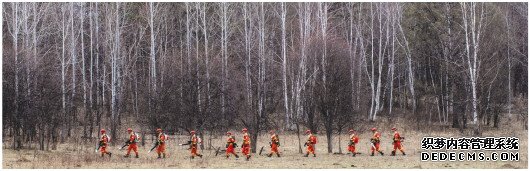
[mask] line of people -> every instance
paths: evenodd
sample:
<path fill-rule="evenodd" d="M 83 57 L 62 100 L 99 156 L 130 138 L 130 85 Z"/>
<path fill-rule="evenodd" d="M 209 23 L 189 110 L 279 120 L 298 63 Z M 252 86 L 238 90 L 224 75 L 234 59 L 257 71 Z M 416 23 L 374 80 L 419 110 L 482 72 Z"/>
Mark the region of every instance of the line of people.
<path fill-rule="evenodd" d="M 136 158 L 139 158 L 137 142 L 138 143 L 141 137 L 130 128 L 128 128 L 127 131 L 129 135 L 129 139 L 125 143 L 120 149 L 128 146 L 127 151 L 124 157 L 129 157 L 131 151 L 134 151 Z M 155 148 L 159 158 L 166 158 L 166 143 L 168 136 L 161 131 L 163 130 L 159 128 L 156 130 L 157 134 L 157 140 L 154 147 L 149 150 L 150 153 Z M 315 147 L 317 143 L 317 138 L 310 129 L 304 132 L 307 136 L 307 139 L 304 145 L 306 148 L 306 154 L 302 157 L 307 157 L 311 154 L 316 158 Z M 193 130 L 189 132 L 191 136 L 188 144 L 178 144 L 181 145 L 190 145 L 191 158 L 200 157 L 201 159 L 203 155 L 198 153 L 198 145 L 202 143 L 200 139 Z M 384 156 L 384 152 L 380 150 L 381 137 L 381 133 L 377 131 L 377 128 L 372 128 L 371 130 L 373 134 L 370 140 L 371 150 L 371 157 L 376 152 Z M 235 151 L 237 147 L 236 138 L 231 132 L 226 132 L 227 139 L 225 147 L 226 154 L 226 158 L 229 158 L 232 154 L 235 158 L 239 158 Z M 241 152 L 245 157 L 248 162 L 251 157 L 251 139 L 247 128 L 242 129 L 243 137 L 243 142 L 241 146 Z M 270 152 L 266 155 L 271 158 L 274 153 L 280 158 L 279 146 L 280 148 L 280 141 L 279 137 L 274 130 L 269 131 L 270 137 Z M 392 142 L 393 146 L 392 156 L 396 156 L 396 151 L 399 150 L 404 155 L 406 155 L 401 142 L 405 139 L 399 133 L 395 127 L 391 129 L 393 132 Z M 110 158 L 113 154 L 107 150 L 108 144 L 111 138 L 106 134 L 104 129 L 102 129 L 98 148 L 103 158 L 106 153 Z M 348 150 L 354 158 L 358 154 L 356 146 L 359 142 L 359 138 L 357 135 L 355 130 L 351 129 L 349 131 L 349 139 Z"/>
<path fill-rule="evenodd" d="M 119 148 L 120 150 L 127 146 L 128 146 L 126 154 L 123 156 L 126 157 L 126 158 L 130 156 L 130 151 L 134 151 L 136 159 L 137 158 L 139 158 L 137 142 L 138 143 L 140 139 L 140 136 L 130 128 L 128 128 L 127 131 L 129 135 L 129 138 L 121 148 Z M 156 151 L 158 155 L 158 158 L 166 158 L 166 140 L 168 139 L 168 135 L 162 132 L 162 129 L 159 128 L 156 130 L 157 134 L 157 139 L 154 147 L 149 150 L 149 152 L 150 152 L 156 148 Z M 106 130 L 104 129 L 100 129 L 101 137 L 99 140 L 99 144 L 96 150 L 100 152 L 102 157 L 106 156 L 107 154 L 110 158 L 113 154 L 107 149 L 109 144 L 111 140 L 110 136 L 106 134 Z"/>
<path fill-rule="evenodd" d="M 377 131 L 377 128 L 373 127 L 375 128 L 371 128 L 371 130 L 373 134 L 371 138 L 370 139 L 370 143 L 371 147 L 370 148 L 371 156 L 374 156 L 374 153 L 377 152 L 382 155 L 384 155 L 383 151 L 381 150 L 380 149 L 381 137 L 381 133 Z M 403 154 L 401 155 L 406 155 L 404 151 L 404 149 L 401 143 L 404 139 L 399 133 L 395 127 L 391 129 L 393 131 L 393 135 L 392 140 L 393 149 L 391 153 L 391 157 L 396 155 L 396 150 L 398 150 Z M 352 154 L 353 157 L 355 157 L 357 153 L 355 145 L 359 143 L 359 138 L 356 134 L 355 130 L 352 129 L 348 131 L 350 133 L 348 149 Z"/>

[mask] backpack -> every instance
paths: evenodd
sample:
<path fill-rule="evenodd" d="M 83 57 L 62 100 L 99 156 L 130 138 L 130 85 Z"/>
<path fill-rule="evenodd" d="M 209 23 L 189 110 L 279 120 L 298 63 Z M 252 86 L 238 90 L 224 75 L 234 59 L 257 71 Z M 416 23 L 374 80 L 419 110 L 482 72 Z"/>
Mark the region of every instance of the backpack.
<path fill-rule="evenodd" d="M 107 137 L 107 142 L 110 142 L 111 141 L 111 137 L 107 134 L 104 135 L 102 135 Z"/>
<path fill-rule="evenodd" d="M 135 138 L 134 142 L 137 143 L 138 141 L 139 143 L 140 137 L 136 132 L 132 133 L 134 134 Z"/>
<path fill-rule="evenodd" d="M 162 143 L 167 143 L 169 136 L 167 134 L 163 133 L 162 134 L 164 137 L 164 139 Z M 157 136 L 157 141 L 160 142 L 160 136 Z"/>
<path fill-rule="evenodd" d="M 354 135 L 353 138 L 350 138 L 350 144 L 355 143 L 353 144 L 357 144 L 359 140 L 358 136 L 356 135 Z"/>

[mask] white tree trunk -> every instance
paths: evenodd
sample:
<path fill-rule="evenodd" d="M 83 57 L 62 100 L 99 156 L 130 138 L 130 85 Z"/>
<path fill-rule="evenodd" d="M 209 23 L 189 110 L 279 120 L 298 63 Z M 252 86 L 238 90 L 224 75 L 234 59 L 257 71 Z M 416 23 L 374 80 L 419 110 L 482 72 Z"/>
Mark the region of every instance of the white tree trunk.
<path fill-rule="evenodd" d="M 66 38 L 66 34 L 67 36 L 66 30 L 67 28 L 65 18 L 66 8 L 64 4 L 62 7 L 62 46 L 61 51 L 62 49 L 61 62 L 61 81 L 62 101 L 62 112 L 63 116 L 66 116 L 66 87 L 65 83 L 66 75 L 66 58 L 65 54 L 66 46 L 65 48 Z M 15 82 L 16 84 L 19 82 Z M 16 73 L 15 76 L 17 75 Z"/>
<path fill-rule="evenodd" d="M 149 5 L 150 16 L 149 20 L 150 30 L 150 59 L 151 69 L 150 71 L 151 75 L 151 79 L 152 93 L 156 93 L 152 95 L 154 97 L 156 96 L 157 88 L 157 80 L 156 75 L 157 77 L 156 70 L 156 54 L 155 45 L 156 47 L 155 41 L 154 22 L 155 8 L 154 10 L 153 2 L 150 2 Z"/>
<path fill-rule="evenodd" d="M 222 30 L 221 37 L 222 61 L 222 66 L 221 93 L 221 104 L 222 114 L 226 119 L 226 103 L 225 99 L 226 87 L 226 80 L 227 74 L 226 70 L 227 70 L 226 66 L 227 60 L 227 39 L 227 30 L 228 28 L 227 23 L 228 25 L 227 16 L 227 7 L 226 2 L 222 2 L 221 5 L 221 15 L 222 25 L 221 23 Z"/>
<path fill-rule="evenodd" d="M 209 111 L 211 103 L 210 86 L 210 80 L 209 65 L 208 46 L 208 35 L 207 31 L 208 31 L 206 23 L 206 14 L 207 10 L 206 7 L 206 3 L 203 3 L 202 13 L 203 15 L 202 16 L 204 40 L 204 56 L 206 72 L 207 91 L 207 92 L 208 103 L 207 101 L 208 106 L 207 108 Z"/>
<path fill-rule="evenodd" d="M 371 40 L 370 39 L 371 53 L 370 57 L 371 59 L 371 73 L 368 77 L 370 81 L 371 93 L 371 101 L 369 119 L 372 121 L 374 121 L 375 109 L 376 104 L 375 103 L 376 100 L 374 99 L 376 98 L 375 93 L 375 68 L 373 58 L 374 60 L 374 42 L 373 44 L 374 38 L 374 20 L 373 5 L 374 4 L 370 3 L 371 24 L 370 30 Z"/>
<path fill-rule="evenodd" d="M 451 20 L 449 16 L 451 7 L 450 9 L 449 3 L 445 3 L 446 11 L 447 31 L 448 35 L 448 47 L 446 47 L 445 56 L 444 54 L 445 64 L 445 92 L 444 97 L 445 101 L 446 115 L 447 121 L 449 116 L 450 110 L 450 97 L 449 86 L 448 81 L 449 83 L 448 70 L 449 63 L 448 58 L 449 58 L 451 54 L 452 44 L 452 39 Z"/>
<path fill-rule="evenodd" d="M 199 33 L 199 22 L 198 22 L 200 17 L 199 15 L 200 7 L 198 2 L 196 2 L 195 5 L 196 10 L 195 15 L 195 29 L 196 35 L 195 33 L 196 44 L 196 48 L 195 46 L 196 52 L 196 77 L 197 104 L 198 110 L 200 114 L 202 111 L 201 104 L 201 100 L 200 81 L 200 71 L 199 62 L 200 64 L 199 57 Z"/>
<path fill-rule="evenodd" d="M 413 109 L 413 115 L 415 114 L 416 106 L 416 100 L 414 88 L 414 79 L 412 63 L 412 55 L 410 50 L 408 41 L 401 25 L 401 19 L 402 15 L 401 6 L 398 5 L 397 7 L 397 11 L 398 17 L 401 17 L 397 20 L 398 22 L 398 27 L 404 41 L 404 44 L 405 52 L 407 60 L 408 80 L 409 90 L 411 94 Z"/>
<path fill-rule="evenodd" d="M 392 39 L 392 43 L 390 65 L 390 84 L 389 111 L 389 115 L 392 116 L 393 100 L 393 90 L 394 76 L 395 62 L 394 64 L 395 56 L 395 37 L 396 39 L 395 33 L 396 35 L 395 28 L 395 21 L 396 19 L 394 10 L 391 10 L 391 21 Z M 390 8 L 393 9 L 395 8 Z"/>
<path fill-rule="evenodd" d="M 70 50 L 71 55 L 72 73 L 72 89 L 71 100 L 72 106 L 69 106 L 73 108 L 73 102 L 75 98 L 76 88 L 76 65 L 77 61 L 76 52 L 76 44 L 74 28 L 74 19 L 73 21 L 74 15 L 74 4 L 72 1 L 70 4 L 70 14 L 71 34 L 71 46 L 70 44 L 71 52 Z"/>
<path fill-rule="evenodd" d="M 260 19 L 258 23 L 259 27 L 259 56 L 258 83 L 258 114 L 259 118 L 263 115 L 264 109 L 265 91 L 264 88 L 265 88 L 264 84 L 265 78 L 265 23 L 264 18 L 265 12 L 263 7 L 264 5 L 262 1 L 260 4 L 260 11 L 259 13 Z"/>
<path fill-rule="evenodd" d="M 510 52 L 512 39 L 510 30 L 511 30 L 510 22 L 509 17 L 508 11 L 506 11 L 505 18 L 507 35 L 508 39 L 507 51 L 508 69 L 507 67 L 508 73 L 508 113 L 511 118 L 512 99 L 511 80 L 511 66 L 512 68 L 511 60 L 511 56 Z"/>
<path fill-rule="evenodd" d="M 29 42 L 29 38 L 30 34 L 29 33 L 29 29 L 28 25 L 30 16 L 28 7 L 28 3 L 22 3 L 23 7 L 21 11 L 23 16 L 22 17 L 23 20 L 21 21 L 23 24 L 23 35 L 25 35 L 20 37 L 22 37 L 23 51 L 29 51 L 29 49 L 31 49 Z M 30 85 L 30 78 L 31 80 L 30 69 L 31 65 L 30 54 L 29 52 L 26 52 L 24 56 L 26 64 L 26 90 L 25 99 L 29 98 L 31 92 Z"/>
<path fill-rule="evenodd" d="M 465 34 L 466 50 L 466 59 L 468 67 L 472 96 L 472 111 L 473 123 L 478 128 L 477 100 L 477 89 L 476 91 L 478 74 L 477 72 L 478 64 L 478 58 L 479 44 L 483 15 L 483 11 L 481 8 L 481 13 L 478 24 L 480 25 L 476 28 L 477 23 L 476 18 L 476 3 L 471 3 L 471 7 L 469 7 L 469 15 L 468 12 L 468 7 L 465 3 L 461 3 L 461 8 L 463 15 L 463 21 Z M 469 39 L 469 34 L 471 34 L 471 42 Z"/>
<path fill-rule="evenodd" d="M 111 56 L 111 126 L 112 134 L 115 138 L 117 126 L 118 125 L 117 120 L 119 116 L 118 110 L 119 86 L 120 86 L 119 79 L 119 73 L 120 69 L 119 69 L 120 47 L 120 13 L 119 11 L 120 5 L 119 1 L 116 5 L 115 23 L 114 38 L 114 43 Z"/>
<path fill-rule="evenodd" d="M 286 46 L 286 22 L 286 11 L 285 6 L 283 1 L 281 4 L 281 17 L 282 25 L 281 23 L 282 29 L 282 74 L 283 88 L 284 98 L 286 126 L 288 128 L 290 128 L 291 122 L 290 120 L 288 96 L 287 79 L 287 67 Z"/>
<path fill-rule="evenodd" d="M 318 6 L 319 14 L 321 16 L 319 16 L 321 27 L 322 40 L 324 45 L 323 50 L 324 51 L 321 58 L 322 76 L 324 92 L 328 93 L 327 92 L 326 79 L 327 79 L 326 74 L 327 76 L 326 72 L 327 66 L 326 68 L 327 62 L 326 60 L 327 56 L 327 24 L 328 18 L 327 14 L 328 8 L 328 4 L 325 2 L 320 2 Z M 324 96 L 324 100 L 326 104 L 327 103 L 326 96 Z M 326 116 L 329 112 L 326 106 Z"/>
<path fill-rule="evenodd" d="M 19 63 L 18 57 L 19 53 L 18 44 L 19 24 L 18 19 L 19 21 L 18 12 L 18 3 L 14 2 L 11 3 L 12 11 L 12 17 L 13 17 L 11 25 L 11 34 L 13 41 L 14 56 L 15 62 L 14 66 L 15 70 L 15 99 L 13 103 L 14 103 L 15 109 L 15 114 L 13 115 L 18 116 L 19 114 L 19 109 L 18 111 L 19 105 L 19 74 L 18 76 L 19 71 L 19 67 L 18 63 Z M 16 147 L 17 137 L 16 133 L 15 133 L 13 144 L 13 149 L 17 148 Z M 63 90 L 64 92 L 64 87 Z M 19 130 L 14 130 L 17 131 Z"/>
<path fill-rule="evenodd" d="M 373 120 L 376 120 L 377 113 L 380 112 L 381 108 L 381 94 L 382 80 L 381 80 L 383 69 L 382 71 L 383 61 L 383 54 L 384 56 L 382 41 L 383 43 L 383 36 L 382 15 L 382 11 L 383 7 L 381 1 L 378 6 L 378 12 L 379 30 L 378 35 L 379 33 L 378 58 L 378 78 L 376 87 L 375 104 L 373 115 Z M 388 42 L 388 26 L 387 28 L 387 39 L 385 43 L 386 45 Z"/>
<path fill-rule="evenodd" d="M 93 9 L 92 3 L 88 3 L 90 4 L 89 15 L 89 27 L 90 47 L 90 66 L 89 70 L 90 76 L 89 98 L 89 106 L 91 110 L 93 107 L 93 87 L 94 83 L 93 76 L 93 69 L 94 65 L 93 56 L 93 17 L 92 7 Z"/>
<path fill-rule="evenodd" d="M 191 76 L 191 70 L 190 72 L 191 62 L 191 43 L 191 39 L 190 32 L 191 34 L 190 23 L 190 15 L 189 17 L 190 11 L 189 2 L 185 2 L 186 10 L 186 48 L 187 56 L 186 54 L 187 60 L 187 70 L 188 76 Z"/>
<path fill-rule="evenodd" d="M 251 73 L 251 67 L 250 69 L 251 63 L 251 45 L 250 47 L 252 31 L 251 27 L 252 25 L 252 20 L 251 16 L 249 19 L 247 12 L 247 4 L 248 3 L 244 2 L 244 8 L 243 6 L 244 14 L 244 18 L 245 44 L 245 49 L 247 57 L 247 60 L 245 64 L 246 89 L 247 97 L 247 102 L 249 107 L 249 111 L 252 111 L 252 89 L 251 91 L 252 85 L 252 81 L 250 77 Z M 249 23 L 247 27 L 247 24 L 247 20 L 249 20 Z"/>
<path fill-rule="evenodd" d="M 36 2 L 33 2 L 33 14 L 34 18 L 33 25 L 33 51 L 34 49 L 33 54 L 34 65 L 36 66 L 37 64 L 37 60 L 38 56 L 37 51 L 38 44 L 37 39 L 37 25 L 40 19 L 37 15 L 37 7 Z M 36 81 L 37 80 L 37 76 L 34 76 L 34 80 Z M 37 84 L 34 84 L 34 86 L 37 86 Z M 35 69 L 34 67 L 33 69 Z"/>
<path fill-rule="evenodd" d="M 86 68 L 85 63 L 84 48 L 85 50 L 84 43 L 84 24 L 83 26 L 84 20 L 84 14 L 85 16 L 84 9 L 84 4 L 82 3 L 80 3 L 80 18 L 81 22 L 80 26 L 81 48 L 81 54 L 82 66 L 82 70 L 83 94 L 83 101 L 84 107 L 86 110 L 87 104 L 87 100 L 86 79 Z M 86 114 L 86 111 L 85 112 Z"/>
<path fill-rule="evenodd" d="M 363 63 L 361 59 L 361 57 L 365 54 L 361 55 L 361 53 L 359 56 L 357 68 L 358 68 L 357 75 L 357 84 L 356 103 L 356 109 L 359 110 L 360 110 L 360 99 L 361 91 L 362 67 Z M 361 21 L 362 7 L 363 3 L 361 2 L 359 5 L 357 20 L 357 31 L 356 35 L 357 35 L 358 42 L 360 42 L 360 48 L 362 48 L 362 46 L 365 46 L 361 43 L 363 42 L 361 32 L 362 34 L 362 25 Z M 360 51 L 362 50 L 360 49 L 359 49 Z M 364 53 L 364 51 L 361 52 Z"/>

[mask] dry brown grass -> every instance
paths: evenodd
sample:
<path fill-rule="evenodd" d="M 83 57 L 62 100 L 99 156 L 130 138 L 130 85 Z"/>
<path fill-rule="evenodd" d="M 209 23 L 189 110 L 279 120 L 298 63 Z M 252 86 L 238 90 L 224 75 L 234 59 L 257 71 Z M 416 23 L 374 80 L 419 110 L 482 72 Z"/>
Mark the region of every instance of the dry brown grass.
<path fill-rule="evenodd" d="M 172 142 L 168 148 L 169 158 L 158 160 L 154 152 L 147 154 L 151 144 L 139 148 L 141 158 L 123 158 L 124 150 L 119 151 L 115 145 L 109 149 L 114 153 L 112 158 L 102 158 L 94 151 L 93 146 L 71 146 L 71 144 L 61 144 L 56 151 L 48 151 L 22 150 L 18 151 L 6 149 L 4 143 L 3 158 L 3 168 L 94 168 L 527 168 L 528 162 L 528 149 L 527 132 L 523 130 L 517 131 L 504 131 L 500 129 L 490 130 L 485 130 L 483 136 L 515 136 L 520 138 L 520 160 L 516 162 L 475 162 L 471 161 L 459 162 L 420 162 L 420 141 L 423 136 L 463 137 L 457 130 L 450 129 L 445 131 L 419 132 L 408 130 L 401 132 L 407 138 L 404 144 L 408 156 L 388 156 L 391 150 L 389 131 L 383 131 L 382 148 L 386 155 L 372 157 L 368 155 L 369 147 L 368 140 L 371 133 L 363 132 L 360 136 L 360 141 L 357 148 L 360 153 L 357 157 L 352 157 L 348 154 L 327 154 L 325 135 L 319 135 L 319 142 L 317 146 L 317 157 L 303 157 L 298 152 L 298 141 L 295 135 L 281 135 L 282 146 L 280 150 L 282 154 L 281 158 L 254 155 L 248 162 L 241 158 L 237 160 L 232 157 L 228 160 L 221 154 L 216 157 L 214 150 L 201 150 L 205 157 L 198 159 L 190 160 L 188 150 L 184 147 L 177 146 L 177 141 Z M 346 153 L 347 135 L 343 134 L 341 138 L 342 153 Z M 212 139 L 212 144 L 217 147 L 223 145 L 225 137 Z M 258 148 L 268 143 L 268 136 L 264 135 L 259 138 Z M 334 152 L 338 152 L 338 136 L 333 139 L 334 145 Z M 269 151 L 268 146 L 265 146 L 264 154 Z M 174 137 L 174 140 L 186 137 Z M 239 142 L 241 136 L 237 135 Z"/>

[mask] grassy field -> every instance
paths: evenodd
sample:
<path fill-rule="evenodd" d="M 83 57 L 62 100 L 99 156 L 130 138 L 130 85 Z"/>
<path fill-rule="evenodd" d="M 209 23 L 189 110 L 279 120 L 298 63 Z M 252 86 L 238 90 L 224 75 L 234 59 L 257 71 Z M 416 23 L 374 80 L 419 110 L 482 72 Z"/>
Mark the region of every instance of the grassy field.
<path fill-rule="evenodd" d="M 233 157 L 226 159 L 223 154 L 215 157 L 215 150 L 201 150 L 205 157 L 191 160 L 187 147 L 177 146 L 178 140 L 182 140 L 187 137 L 173 137 L 173 142 L 169 142 L 168 153 L 168 159 L 156 159 L 156 152 L 147 153 L 152 144 L 139 147 L 140 158 L 124 158 L 125 150 L 118 150 L 119 145 L 113 146 L 109 150 L 114 153 L 112 158 L 101 158 L 99 154 L 94 152 L 94 146 L 73 146 L 69 143 L 58 145 L 58 150 L 50 151 L 23 150 L 17 151 L 6 149 L 6 142 L 3 146 L 3 162 L 2 167 L 7 169 L 18 168 L 45 168 L 49 169 L 54 168 L 354 168 L 437 168 L 527 168 L 528 162 L 528 150 L 527 131 L 517 131 L 485 130 L 482 136 L 514 136 L 520 138 L 520 160 L 511 162 L 481 162 L 475 161 L 439 162 L 420 162 L 420 142 L 423 136 L 463 137 L 455 130 L 451 129 L 444 131 L 421 132 L 402 131 L 402 135 L 406 137 L 404 144 L 407 155 L 389 156 L 391 149 L 390 139 L 391 133 L 387 131 L 383 133 L 381 148 L 385 151 L 385 156 L 369 156 L 369 147 L 368 140 L 371 134 L 367 132 L 360 133 L 360 141 L 357 148 L 361 154 L 354 157 L 346 153 L 347 138 L 346 134 L 341 135 L 341 142 L 342 154 L 328 154 L 325 136 L 320 134 L 317 146 L 317 157 L 303 157 L 298 152 L 298 138 L 294 135 L 280 135 L 282 145 L 280 150 L 282 154 L 281 158 L 269 158 L 264 155 L 269 151 L 268 145 L 265 147 L 263 156 L 254 155 L 249 162 L 241 158 L 237 160 Z M 213 147 L 224 146 L 224 137 L 212 138 Z M 268 143 L 268 136 L 259 137 L 258 149 Z M 338 153 L 339 137 L 333 139 L 334 145 L 333 152 Z M 240 134 L 236 134 L 236 138 L 240 143 L 241 139 Z M 238 147 L 237 152 L 241 153 Z"/>

